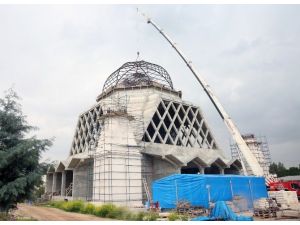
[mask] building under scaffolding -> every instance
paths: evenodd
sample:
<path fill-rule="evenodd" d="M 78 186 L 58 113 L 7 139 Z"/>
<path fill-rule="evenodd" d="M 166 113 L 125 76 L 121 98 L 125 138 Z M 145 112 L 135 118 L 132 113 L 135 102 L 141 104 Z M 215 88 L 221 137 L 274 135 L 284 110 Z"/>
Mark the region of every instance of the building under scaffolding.
<path fill-rule="evenodd" d="M 257 137 L 253 134 L 247 134 L 242 136 L 251 151 L 258 161 L 263 170 L 265 178 L 269 175 L 269 169 L 271 162 L 270 152 L 269 149 L 266 137 L 265 136 L 261 136 Z M 240 160 L 243 162 L 248 173 L 250 172 L 250 170 L 249 166 L 246 161 L 243 157 L 238 148 L 235 144 L 231 144 L 231 154 L 232 158 L 235 158 Z"/>
<path fill-rule="evenodd" d="M 169 75 L 165 69 L 158 65 L 142 61 L 126 63 L 110 75 L 104 84 L 102 92 L 96 99 L 96 104 L 79 116 L 74 136 L 68 158 L 49 170 L 47 174 L 47 193 L 56 198 L 83 199 L 97 203 L 111 202 L 117 204 L 122 204 L 132 206 L 141 206 L 146 199 L 145 189 L 151 185 L 152 181 L 174 173 L 197 174 L 239 174 L 242 167 L 238 159 L 227 159 L 218 145 L 199 107 L 183 100 L 181 91 L 176 91 Z"/>

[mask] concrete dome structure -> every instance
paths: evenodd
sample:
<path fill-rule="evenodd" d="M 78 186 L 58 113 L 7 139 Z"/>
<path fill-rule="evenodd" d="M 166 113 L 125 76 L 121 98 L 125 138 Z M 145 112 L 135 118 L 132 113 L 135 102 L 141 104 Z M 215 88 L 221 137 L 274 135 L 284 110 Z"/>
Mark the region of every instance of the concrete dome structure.
<path fill-rule="evenodd" d="M 96 104 L 79 116 L 70 150 L 69 157 L 50 170 L 47 175 L 47 192 L 58 198 L 82 199 L 100 203 L 108 202 L 133 206 L 141 206 L 146 200 L 144 180 L 150 188 L 152 181 L 175 173 L 226 174 L 238 174 L 241 169 L 241 161 L 234 159 L 230 160 L 225 157 L 204 117 L 200 107 L 186 101 L 182 100 L 182 93 L 174 89 L 172 81 L 167 71 L 160 66 L 143 61 L 127 62 L 110 75 L 104 84 L 102 93 L 96 98 Z"/>

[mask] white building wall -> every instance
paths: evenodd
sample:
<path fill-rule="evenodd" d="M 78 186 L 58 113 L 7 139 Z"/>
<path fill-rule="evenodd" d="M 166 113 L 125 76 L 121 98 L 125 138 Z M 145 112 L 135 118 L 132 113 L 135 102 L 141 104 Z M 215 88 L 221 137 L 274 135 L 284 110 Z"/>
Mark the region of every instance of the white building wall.
<path fill-rule="evenodd" d="M 140 150 L 135 140 L 134 135 L 129 123 L 129 119 L 125 116 L 109 117 L 104 119 L 104 123 L 102 131 L 94 157 L 94 179 L 93 186 L 94 184 L 93 201 L 100 202 L 110 202 L 127 205 L 142 205 L 141 159 L 141 155 Z"/>

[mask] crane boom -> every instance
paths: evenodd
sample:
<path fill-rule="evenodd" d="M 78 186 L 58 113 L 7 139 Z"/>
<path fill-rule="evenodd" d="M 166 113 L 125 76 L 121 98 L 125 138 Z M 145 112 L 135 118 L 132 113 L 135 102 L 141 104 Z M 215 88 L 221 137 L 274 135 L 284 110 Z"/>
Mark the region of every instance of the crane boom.
<path fill-rule="evenodd" d="M 179 55 L 191 71 L 192 73 L 203 88 L 206 93 L 218 112 L 225 124 L 233 138 L 248 164 L 251 170 L 253 175 L 260 176 L 264 176 L 263 170 L 259 164 L 257 159 L 252 153 L 248 146 L 242 137 L 237 127 L 233 121 L 227 113 L 214 93 L 203 77 L 199 73 L 192 64 L 192 62 L 187 60 L 183 53 L 169 37 L 155 22 L 149 18 L 144 14 L 141 14 L 147 18 L 147 23 L 152 24 L 156 30 L 158 30 L 160 34 L 164 37 L 175 50 Z M 247 175 L 247 171 L 243 167 L 245 175 Z"/>

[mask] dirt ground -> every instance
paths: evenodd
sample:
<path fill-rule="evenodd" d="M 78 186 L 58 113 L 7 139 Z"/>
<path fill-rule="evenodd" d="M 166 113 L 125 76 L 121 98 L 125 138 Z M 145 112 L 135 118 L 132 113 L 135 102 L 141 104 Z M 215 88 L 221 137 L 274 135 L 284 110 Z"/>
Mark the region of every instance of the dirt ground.
<path fill-rule="evenodd" d="M 15 213 L 17 215 L 21 217 L 33 218 L 34 219 L 41 221 L 107 221 L 112 219 L 110 219 L 97 217 L 92 215 L 81 214 L 77 213 L 66 212 L 62 210 L 54 208 L 43 207 L 39 206 L 34 206 L 26 204 L 18 204 L 18 208 Z"/>

